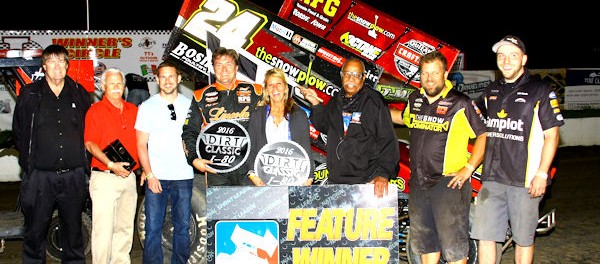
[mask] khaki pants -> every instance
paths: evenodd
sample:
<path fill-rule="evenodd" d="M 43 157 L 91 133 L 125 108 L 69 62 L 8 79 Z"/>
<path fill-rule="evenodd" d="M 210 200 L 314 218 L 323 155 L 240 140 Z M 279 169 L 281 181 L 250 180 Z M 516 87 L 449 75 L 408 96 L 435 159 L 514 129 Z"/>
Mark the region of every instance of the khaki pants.
<path fill-rule="evenodd" d="M 117 263 L 130 263 L 130 252 L 132 247 L 134 230 L 134 220 L 136 212 L 137 200 L 136 178 L 133 172 L 127 178 L 123 178 L 111 173 L 96 171 L 92 171 L 89 187 L 90 194 L 92 202 L 92 235 L 91 239 L 92 247 L 92 258 L 94 264 Z"/>

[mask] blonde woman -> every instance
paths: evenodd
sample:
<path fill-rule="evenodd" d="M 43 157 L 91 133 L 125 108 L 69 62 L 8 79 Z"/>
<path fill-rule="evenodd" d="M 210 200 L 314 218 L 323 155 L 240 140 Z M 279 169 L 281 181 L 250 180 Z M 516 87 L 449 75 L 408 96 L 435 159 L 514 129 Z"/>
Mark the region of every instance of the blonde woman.
<path fill-rule="evenodd" d="M 284 71 L 279 68 L 274 68 L 269 70 L 265 73 L 264 84 L 266 92 L 263 92 L 262 100 L 257 103 L 257 107 L 253 111 L 250 116 L 248 132 L 250 136 L 251 144 L 251 148 L 247 163 L 249 168 L 253 168 L 256 157 L 260 149 L 268 143 L 290 140 L 299 144 L 310 155 L 309 123 L 307 113 L 294 103 L 293 98 L 289 95 L 289 90 Z M 249 180 L 256 186 L 265 186 L 265 183 L 251 170 L 248 174 Z M 313 174 L 311 173 L 308 179 L 303 185 L 312 185 Z M 314 163 L 310 157 L 311 172 L 314 170 Z"/>

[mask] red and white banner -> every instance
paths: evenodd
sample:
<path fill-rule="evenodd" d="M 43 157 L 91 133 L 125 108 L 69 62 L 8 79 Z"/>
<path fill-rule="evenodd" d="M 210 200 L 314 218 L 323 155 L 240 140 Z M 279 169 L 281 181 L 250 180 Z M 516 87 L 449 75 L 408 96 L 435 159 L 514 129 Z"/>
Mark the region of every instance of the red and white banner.
<path fill-rule="evenodd" d="M 99 74 L 107 67 L 118 67 L 125 73 L 134 73 L 146 77 L 150 81 L 154 80 L 154 71 L 162 59 L 171 31 L 134 30 L 128 31 L 115 30 L 93 31 L 69 30 L 62 31 L 0 31 L 1 40 L 0 49 L 3 53 L 22 54 L 27 55 L 28 47 L 36 47 L 41 50 L 51 44 L 58 44 L 68 48 L 70 60 L 94 60 L 95 74 Z"/>
<path fill-rule="evenodd" d="M 383 68 L 386 72 L 415 87 L 420 87 L 420 78 L 418 68 L 419 60 L 421 56 L 434 50 L 439 50 L 447 57 L 449 71 L 460 53 L 458 49 L 403 22 L 385 13 L 357 0 L 311 1 L 285 0 L 278 14 L 281 17 L 355 54 L 372 61 Z"/>

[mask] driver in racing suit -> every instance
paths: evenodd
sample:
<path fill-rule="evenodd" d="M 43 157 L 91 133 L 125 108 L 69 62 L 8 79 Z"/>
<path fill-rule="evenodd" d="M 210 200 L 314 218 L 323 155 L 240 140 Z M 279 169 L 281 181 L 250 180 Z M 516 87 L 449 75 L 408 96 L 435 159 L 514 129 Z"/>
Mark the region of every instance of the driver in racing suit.
<path fill-rule="evenodd" d="M 196 150 L 197 139 L 202 128 L 213 122 L 223 120 L 234 120 L 247 129 L 250 113 L 261 99 L 262 85 L 236 80 L 236 73 L 238 69 L 238 53 L 234 50 L 220 47 L 213 53 L 212 62 L 216 78 L 216 82 L 194 92 L 194 96 L 183 127 L 182 138 L 188 163 L 201 172 L 207 172 L 207 186 L 219 186 L 252 185 L 251 181 L 246 178 L 247 168 L 243 165 L 235 170 L 226 174 L 216 174 L 215 170 L 206 166 L 212 161 L 200 158 Z"/>

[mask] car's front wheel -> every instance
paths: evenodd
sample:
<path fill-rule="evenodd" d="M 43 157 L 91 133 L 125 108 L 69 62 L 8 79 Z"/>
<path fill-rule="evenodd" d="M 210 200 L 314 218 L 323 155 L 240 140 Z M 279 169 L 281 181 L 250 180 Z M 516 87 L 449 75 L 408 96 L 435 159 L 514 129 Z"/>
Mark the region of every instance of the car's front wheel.
<path fill-rule="evenodd" d="M 63 251 L 61 241 L 61 228 L 60 221 L 57 210 L 55 210 L 52 217 L 47 235 L 47 243 L 46 252 L 49 257 L 57 261 L 61 261 L 61 252 Z M 91 250 L 91 243 L 92 221 L 91 216 L 86 212 L 82 212 L 82 232 L 84 247 L 84 253 L 87 257 Z"/>

